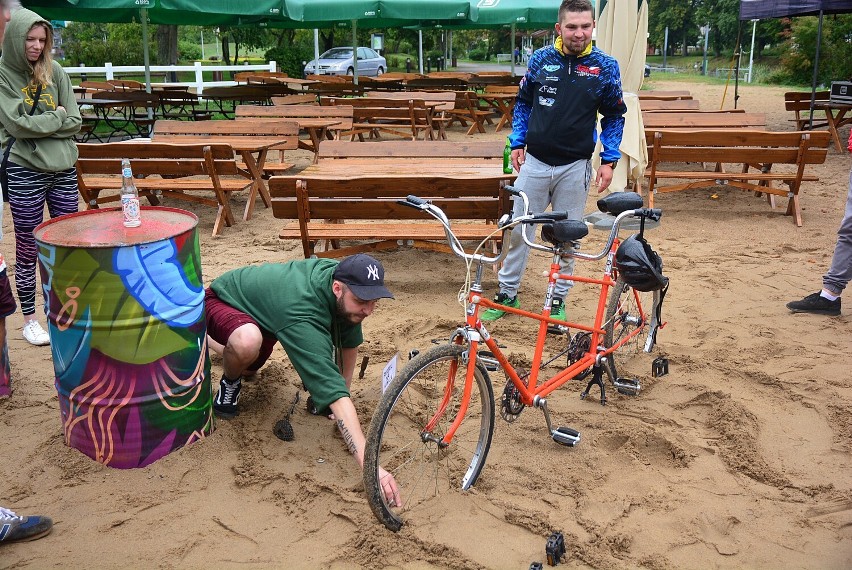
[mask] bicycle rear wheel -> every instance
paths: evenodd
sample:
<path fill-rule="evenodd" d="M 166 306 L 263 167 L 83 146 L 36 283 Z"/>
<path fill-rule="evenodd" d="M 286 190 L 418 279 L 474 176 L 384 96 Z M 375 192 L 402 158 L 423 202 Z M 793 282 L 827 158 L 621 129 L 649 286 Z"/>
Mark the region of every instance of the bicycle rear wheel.
<path fill-rule="evenodd" d="M 371 422 L 366 439 L 364 470 L 364 482 L 369 504 L 376 517 L 389 529 L 397 532 L 403 524 L 403 515 L 427 506 L 430 500 L 456 489 L 466 490 L 474 485 L 483 467 L 490 447 L 494 424 L 494 399 L 492 386 L 486 370 L 480 363 L 476 365 L 468 410 L 450 444 L 444 447 L 439 444 L 455 417 L 460 405 L 465 383 L 466 364 L 461 357 L 467 346 L 450 344 L 436 347 L 410 361 L 382 396 Z M 379 465 L 391 473 L 399 484 L 402 505 L 389 505 L 382 491 L 378 477 Z"/>
<path fill-rule="evenodd" d="M 653 342 L 646 348 L 650 335 L 655 334 L 659 324 L 657 310 L 660 300 L 660 294 L 658 290 L 647 292 L 639 291 L 628 285 L 619 277 L 610 294 L 605 314 L 604 331 L 604 343 L 606 347 L 611 347 L 636 332 L 634 336 L 612 354 L 608 360 L 608 371 L 613 381 L 626 371 L 636 370 L 638 363 L 633 360 L 642 351 L 650 352 L 653 347 Z"/>

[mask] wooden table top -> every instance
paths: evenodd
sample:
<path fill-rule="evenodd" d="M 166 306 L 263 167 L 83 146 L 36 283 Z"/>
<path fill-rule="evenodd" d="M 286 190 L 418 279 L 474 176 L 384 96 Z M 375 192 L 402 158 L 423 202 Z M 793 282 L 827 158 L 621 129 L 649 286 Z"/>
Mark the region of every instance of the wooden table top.
<path fill-rule="evenodd" d="M 202 144 L 228 144 L 236 151 L 250 151 L 257 152 L 286 142 L 286 137 L 258 135 L 196 135 L 192 134 L 180 135 L 155 134 L 151 140 L 155 142 L 171 143 Z"/>

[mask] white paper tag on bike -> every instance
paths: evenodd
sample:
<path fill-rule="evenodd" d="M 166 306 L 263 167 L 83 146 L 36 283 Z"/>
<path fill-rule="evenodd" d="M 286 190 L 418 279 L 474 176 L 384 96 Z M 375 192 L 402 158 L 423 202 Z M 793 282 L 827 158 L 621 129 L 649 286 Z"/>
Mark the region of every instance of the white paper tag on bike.
<path fill-rule="evenodd" d="M 382 392 L 384 393 L 391 382 L 392 382 L 396 375 L 397 368 L 399 357 L 398 353 L 384 366 L 382 374 Z"/>

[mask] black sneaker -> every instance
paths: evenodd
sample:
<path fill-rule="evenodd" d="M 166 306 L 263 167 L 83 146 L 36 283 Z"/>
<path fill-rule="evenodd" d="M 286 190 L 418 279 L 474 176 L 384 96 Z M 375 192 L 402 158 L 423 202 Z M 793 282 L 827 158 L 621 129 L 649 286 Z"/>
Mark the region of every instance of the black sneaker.
<path fill-rule="evenodd" d="M 220 383 L 220 387 L 213 404 L 213 408 L 216 416 L 225 419 L 231 419 L 239 414 L 238 405 L 241 389 L 241 378 L 231 382 L 227 381 L 223 375 Z"/>
<path fill-rule="evenodd" d="M 807 296 L 801 300 L 787 303 L 787 308 L 794 313 L 806 313 L 819 314 L 833 316 L 839 316 L 841 313 L 841 298 L 831 301 L 825 298 L 818 292 Z"/>

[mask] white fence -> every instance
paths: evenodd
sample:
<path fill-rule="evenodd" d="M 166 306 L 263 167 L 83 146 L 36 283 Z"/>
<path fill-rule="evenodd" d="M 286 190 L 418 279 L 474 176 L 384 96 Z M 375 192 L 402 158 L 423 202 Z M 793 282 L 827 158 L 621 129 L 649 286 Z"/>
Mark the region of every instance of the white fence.
<path fill-rule="evenodd" d="M 232 71 L 236 72 L 249 71 L 266 71 L 275 72 L 277 68 L 275 61 L 271 61 L 266 64 L 260 65 L 203 65 L 199 61 L 190 66 L 168 65 L 154 65 L 149 68 L 152 74 L 158 74 L 177 72 L 193 71 L 196 79 L 191 82 L 170 83 L 170 85 L 180 84 L 195 88 L 197 94 L 202 95 L 204 87 L 234 85 L 235 81 L 204 81 L 202 72 L 221 72 Z M 116 66 L 108 62 L 102 67 L 90 67 L 83 65 L 72 67 L 65 67 L 64 70 L 71 76 L 84 77 L 89 80 L 102 77 L 108 80 L 116 79 L 115 74 L 124 74 L 143 75 L 145 70 L 144 66 Z"/>

